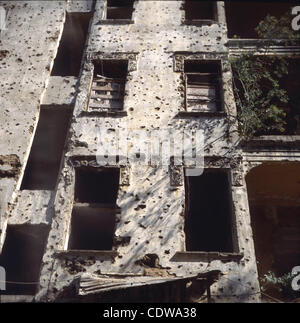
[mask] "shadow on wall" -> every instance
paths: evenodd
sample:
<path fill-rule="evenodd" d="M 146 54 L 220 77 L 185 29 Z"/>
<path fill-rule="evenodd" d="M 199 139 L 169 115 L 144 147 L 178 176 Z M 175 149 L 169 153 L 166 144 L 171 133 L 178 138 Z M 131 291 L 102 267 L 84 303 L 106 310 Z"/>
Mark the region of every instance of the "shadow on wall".
<path fill-rule="evenodd" d="M 52 71 L 51 76 L 73 76 L 78 77 L 79 75 L 82 59 L 88 31 L 90 19 L 92 18 L 92 13 L 66 13 L 66 19 L 62 36 Z"/>
<path fill-rule="evenodd" d="M 2 294 L 11 295 L 35 295 L 38 286 L 41 263 L 42 258 L 49 231 L 49 228 L 45 225 L 9 225 L 7 229 L 5 242 L 2 253 L 0 257 L 0 265 L 4 267 L 6 271 L 6 276 L 7 282 L 5 291 L 1 291 Z"/>

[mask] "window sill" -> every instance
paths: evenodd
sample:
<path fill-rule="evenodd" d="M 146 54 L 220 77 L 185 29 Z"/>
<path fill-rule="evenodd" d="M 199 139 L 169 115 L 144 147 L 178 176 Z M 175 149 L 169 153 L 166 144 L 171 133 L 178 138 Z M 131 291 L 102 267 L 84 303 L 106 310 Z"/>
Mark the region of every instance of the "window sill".
<path fill-rule="evenodd" d="M 256 150 L 263 149 L 272 149 L 281 148 L 298 149 L 300 144 L 300 136 L 298 135 L 263 135 L 265 136 L 261 136 L 255 137 L 249 140 L 243 139 L 241 142 L 241 146 L 245 148 L 246 149 L 252 149 Z"/>
<path fill-rule="evenodd" d="M 111 258 L 109 257 L 114 257 L 118 256 L 118 252 L 113 250 L 60 250 L 62 251 L 57 251 L 55 252 L 55 256 L 59 258 L 61 257 L 72 256 L 97 256 L 106 257 Z"/>
<path fill-rule="evenodd" d="M 125 117 L 127 116 L 127 112 L 125 111 L 89 111 L 84 111 L 82 112 L 81 112 L 80 116 L 89 117 Z"/>
<path fill-rule="evenodd" d="M 11 295 L 2 295 L 4 294 L 0 295 L 0 303 L 29 303 L 33 302 L 34 296 L 35 295 L 21 295 L 17 294 Z"/>
<path fill-rule="evenodd" d="M 208 25 L 218 24 L 218 21 L 210 19 L 202 19 L 196 20 L 197 19 L 193 20 L 184 20 L 184 24 L 187 25 L 193 25 L 197 26 Z"/>
<path fill-rule="evenodd" d="M 283 45 L 284 47 L 288 43 L 292 45 L 293 43 L 291 40 L 287 39 L 271 39 L 253 38 L 229 38 L 228 41 L 227 45 L 230 47 L 234 47 L 242 45 L 251 45 L 255 46 L 258 44 L 262 44 L 260 45 L 266 44 Z"/>
<path fill-rule="evenodd" d="M 210 117 L 225 117 L 226 115 L 227 114 L 223 111 L 212 112 L 206 111 L 181 111 L 176 115 L 179 117 L 195 117 L 199 116 Z"/>
<path fill-rule="evenodd" d="M 244 255 L 241 253 L 216 252 L 211 252 L 191 251 L 187 251 L 183 252 L 176 252 L 171 261 L 184 262 L 199 262 L 203 261 L 207 262 L 215 260 L 219 260 L 228 262 L 233 261 L 238 261 L 242 259 Z"/>
<path fill-rule="evenodd" d="M 134 21 L 130 19 L 103 19 L 98 22 L 98 24 L 103 25 L 119 25 L 134 24 Z"/>
<path fill-rule="evenodd" d="M 117 213 L 120 213 L 122 209 L 113 204 L 95 203 L 88 203 L 78 202 L 74 202 L 73 205 L 74 207 L 81 208 L 89 208 L 100 209 L 113 211 Z"/>
<path fill-rule="evenodd" d="M 256 51 L 259 49 L 258 46 L 262 46 L 269 47 L 270 51 L 278 53 L 294 53 L 294 52 L 298 53 L 300 46 L 295 44 L 287 39 L 272 39 L 238 38 L 232 38 L 225 44 L 231 52 L 252 51 Z"/>

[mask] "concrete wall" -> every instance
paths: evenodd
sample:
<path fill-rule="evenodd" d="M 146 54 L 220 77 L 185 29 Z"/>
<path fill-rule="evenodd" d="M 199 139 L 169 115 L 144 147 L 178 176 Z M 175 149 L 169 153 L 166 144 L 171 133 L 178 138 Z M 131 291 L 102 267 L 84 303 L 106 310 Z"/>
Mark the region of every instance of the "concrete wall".
<path fill-rule="evenodd" d="M 161 276 L 178 277 L 218 269 L 224 274 L 220 280 L 212 286 L 212 296 L 215 301 L 241 301 L 250 302 L 259 300 L 259 288 L 245 182 L 242 151 L 236 145 L 235 105 L 231 85 L 231 73 L 228 55 L 224 2 L 217 3 L 218 23 L 196 26 L 184 24 L 183 1 L 135 1 L 132 24 L 100 24 L 105 6 L 103 1 L 97 1 L 87 49 L 87 57 L 130 57 L 134 66 L 130 71 L 127 78 L 124 108 L 128 115 L 120 117 L 106 117 L 85 113 L 92 75 L 91 61 L 87 58 L 77 86 L 74 78 L 69 82 L 49 75 L 62 32 L 66 9 L 73 11 L 86 11 L 90 8 L 80 4 L 68 4 L 62 1 L 22 1 L 18 2 L 2 2 L 9 12 L 7 30 L 1 32 L 1 119 L 4 125 L 1 129 L 0 158 L 16 155 L 18 168 L 13 177 L 0 178 L 2 203 L 1 216 L 2 233 L 0 246 L 4 242 L 6 225 L 21 223 L 46 223 L 51 226 L 41 270 L 40 289 L 36 301 L 53 301 L 82 271 L 93 274 L 126 273 L 144 274 L 146 269 L 135 262 L 148 254 L 157 254 L 161 268 L 151 273 Z M 74 255 L 67 252 L 74 192 L 74 168 L 70 162 L 73 157 L 83 160 L 95 157 L 98 147 L 97 135 L 104 126 L 113 129 L 142 129 L 148 131 L 163 129 L 203 129 L 205 136 L 205 160 L 207 167 L 231 169 L 231 193 L 233 204 L 233 225 L 235 253 L 243 255 L 240 260 L 202 253 L 178 257 L 177 252 L 185 252 L 184 220 L 185 192 L 183 182 L 174 188 L 170 184 L 170 169 L 166 167 L 143 166 L 132 164 L 122 171 L 122 179 L 117 204 L 121 209 L 115 234 L 117 242 L 128 236 L 130 241 L 113 246 L 119 256 L 113 256 L 102 253 L 94 254 L 79 253 Z M 30 148 L 38 118 L 39 104 L 76 104 L 57 187 L 53 192 L 31 192 L 19 191 L 22 174 Z M 176 65 L 181 59 L 220 59 L 222 63 L 222 89 L 225 113 L 217 115 L 186 116 L 181 117 L 177 114 L 184 109 L 183 71 Z M 182 176 L 183 168 L 179 168 L 179 177 Z M 5 207 L 9 201 L 11 208 Z"/>
<path fill-rule="evenodd" d="M 5 235 L 5 229 L 9 212 L 9 204 L 14 201 L 22 179 L 22 175 L 30 149 L 38 119 L 40 103 L 48 83 L 51 69 L 59 43 L 65 16 L 66 1 L 26 1 L 1 1 L 0 6 L 4 7 L 7 15 L 6 20 L 6 29 L 1 31 L 0 41 L 1 77 L 0 81 L 1 93 L 1 108 L 0 153 L 1 167 L 13 167 L 17 164 L 17 169 L 10 177 L 5 173 L 0 177 L 1 223 L 1 243 L 3 243 Z M 14 164 L 10 163 L 13 157 Z"/>

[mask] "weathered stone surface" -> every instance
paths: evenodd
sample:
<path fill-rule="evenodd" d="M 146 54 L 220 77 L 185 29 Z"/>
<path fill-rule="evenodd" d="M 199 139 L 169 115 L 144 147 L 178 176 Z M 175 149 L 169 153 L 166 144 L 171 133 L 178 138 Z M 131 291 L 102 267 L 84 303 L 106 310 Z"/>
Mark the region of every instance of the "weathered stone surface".
<path fill-rule="evenodd" d="M 78 79 L 75 77 L 70 77 L 50 76 L 45 95 L 44 96 L 42 102 L 43 105 L 70 105 L 74 103 L 76 90 L 76 86 Z"/>
<path fill-rule="evenodd" d="M 222 272 L 220 279 L 211 285 L 211 297 L 216 301 L 259 302 L 259 287 L 246 186 L 244 179 L 250 169 L 266 160 L 300 160 L 298 151 L 270 152 L 243 151 L 237 140 L 236 110 L 232 89 L 232 76 L 229 61 L 224 6 L 223 2 L 217 2 L 218 22 L 199 26 L 183 24 L 184 12 L 181 1 L 136 1 L 131 24 L 98 24 L 103 17 L 104 1 L 97 0 L 80 77 L 50 77 L 50 73 L 62 33 L 66 10 L 70 12 L 87 12 L 91 10 L 91 1 L 0 1 L 9 12 L 7 30 L 1 31 L 0 55 L 1 73 L 6 76 L 0 79 L 0 183 L 1 249 L 5 240 L 5 229 L 7 225 L 44 223 L 51 227 L 42 262 L 39 291 L 35 297 L 35 301 L 55 301 L 56 297 L 73 282 L 77 274 L 87 273 L 93 275 L 116 274 L 182 277 L 203 273 L 209 270 Z M 121 211 L 116 222 L 114 254 L 66 253 L 70 236 L 75 182 L 75 168 L 87 166 L 98 167 L 96 157 L 99 147 L 99 132 L 106 127 L 112 132 L 124 129 L 142 129 L 149 133 L 154 130 L 171 129 L 191 131 L 198 129 L 204 130 L 205 158 L 206 167 L 228 169 L 231 173 L 231 191 L 233 214 L 234 250 L 238 257 L 224 257 L 214 254 L 193 258 L 190 254 L 176 260 L 176 252 L 185 253 L 185 190 L 182 166 L 170 167 L 137 164 L 122 165 L 117 203 Z M 57 184 L 54 191 L 20 191 L 20 185 L 32 142 L 41 103 L 47 105 L 74 105 L 73 119 L 70 127 Z M 221 60 L 222 74 L 223 112 L 219 115 L 178 115 L 184 108 L 184 98 L 183 65 L 184 59 Z M 129 59 L 129 67 L 125 91 L 123 115 L 96 115 L 88 113 L 89 94 L 93 75 L 93 60 L 104 59 Z M 160 262 L 150 266 L 141 265 L 141 259 L 150 254 L 156 255 Z M 114 145 L 116 141 L 110 137 L 109 144 Z"/>

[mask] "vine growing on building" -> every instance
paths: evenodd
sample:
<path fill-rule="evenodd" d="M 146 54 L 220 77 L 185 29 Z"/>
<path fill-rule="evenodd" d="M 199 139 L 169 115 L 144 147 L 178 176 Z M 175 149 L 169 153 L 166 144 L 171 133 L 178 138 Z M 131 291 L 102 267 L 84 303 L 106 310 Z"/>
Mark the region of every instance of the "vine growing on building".
<path fill-rule="evenodd" d="M 288 104 L 290 99 L 287 90 L 282 87 L 281 80 L 288 72 L 289 61 L 288 57 L 280 55 L 268 55 L 268 47 L 274 43 L 274 40 L 281 40 L 280 44 L 288 45 L 294 45 L 300 36 L 290 28 L 291 18 L 290 13 L 287 13 L 279 19 L 275 17 L 268 15 L 258 25 L 255 30 L 259 39 L 264 39 L 258 42 L 254 49 L 231 58 L 232 69 L 233 73 L 233 88 L 237 106 L 238 114 L 239 131 L 241 136 L 249 139 L 255 135 L 270 134 L 278 134 L 286 132 L 287 128 L 287 118 Z M 300 101 L 298 105 L 300 109 Z"/>
<path fill-rule="evenodd" d="M 267 292 L 271 294 L 275 293 L 279 294 L 281 298 L 285 301 L 290 301 L 299 298 L 300 294 L 300 292 L 298 291 L 294 291 L 291 287 L 292 281 L 294 277 L 295 279 L 296 274 L 288 273 L 281 276 L 277 276 L 274 272 L 270 271 L 269 271 L 265 274 L 264 274 L 263 278 L 260 278 L 261 288 L 262 292 Z"/>

